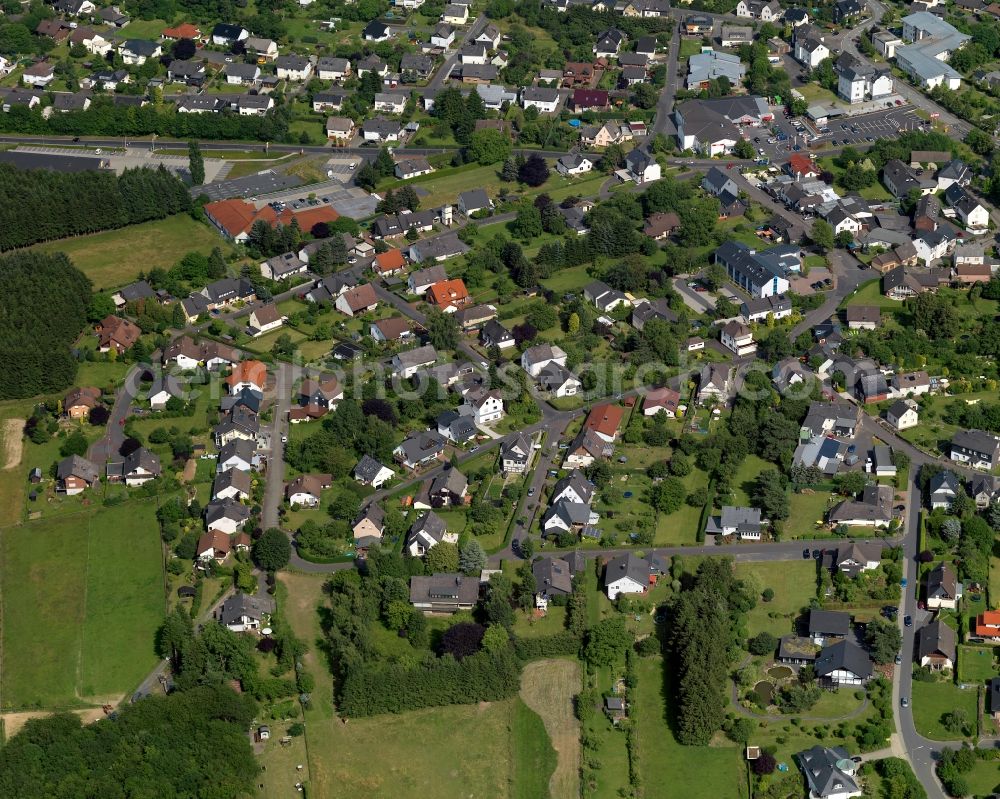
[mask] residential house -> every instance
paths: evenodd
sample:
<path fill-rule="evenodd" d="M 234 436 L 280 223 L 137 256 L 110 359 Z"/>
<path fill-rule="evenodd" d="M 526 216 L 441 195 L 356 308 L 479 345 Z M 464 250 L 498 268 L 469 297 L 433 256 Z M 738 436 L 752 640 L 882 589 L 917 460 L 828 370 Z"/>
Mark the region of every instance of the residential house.
<path fill-rule="evenodd" d="M 361 130 L 363 137 L 366 142 L 398 142 L 402 131 L 402 127 L 399 121 L 387 119 L 383 117 L 378 117 L 364 121 L 361 126 Z"/>
<path fill-rule="evenodd" d="M 842 747 L 825 747 L 818 744 L 811 749 L 797 754 L 796 759 L 805 775 L 809 790 L 809 799 L 847 799 L 862 796 L 863 792 L 856 777 L 857 767 L 847 750 Z"/>
<path fill-rule="evenodd" d="M 765 22 L 773 22 L 782 17 L 782 11 L 781 7 L 776 0 L 740 0 L 737 4 L 734 12 L 737 17 L 755 19 Z"/>
<path fill-rule="evenodd" d="M 469 20 L 469 6 L 454 4 L 446 6 L 439 20 L 445 24 L 455 26 L 463 26 L 467 24 Z"/>
<path fill-rule="evenodd" d="M 625 171 L 628 177 L 638 185 L 643 185 L 650 182 L 655 182 L 661 178 L 661 169 L 652 154 L 644 149 L 638 148 L 632 150 L 627 154 Z"/>
<path fill-rule="evenodd" d="M 872 571 L 878 568 L 881 562 L 882 546 L 878 541 L 862 541 L 858 542 L 852 541 L 845 547 L 838 547 L 836 555 L 835 566 L 837 570 L 852 578 L 862 573 Z"/>
<path fill-rule="evenodd" d="M 593 406 L 584 423 L 584 430 L 597 436 L 608 443 L 616 442 L 624 414 L 624 408 L 618 405 L 604 403 Z"/>
<path fill-rule="evenodd" d="M 410 578 L 410 602 L 414 607 L 427 613 L 454 613 L 460 611 L 471 611 L 479 598 L 479 580 L 456 573 L 437 573 L 430 576 L 414 576 Z"/>
<path fill-rule="evenodd" d="M 643 231 L 644 235 L 648 236 L 658 241 L 664 240 L 678 230 L 680 226 L 680 220 L 678 215 L 674 212 L 656 212 L 647 217 Z"/>
<path fill-rule="evenodd" d="M 320 80 L 337 81 L 342 81 L 348 77 L 351 73 L 351 65 L 349 60 L 345 58 L 335 57 L 321 57 L 317 59 L 316 68 L 317 76 Z"/>
<path fill-rule="evenodd" d="M 830 510 L 828 515 L 831 524 L 864 527 L 887 527 L 893 518 L 892 504 L 893 500 L 893 488 L 887 485 L 867 484 L 862 492 L 860 499 L 850 499 L 840 502 Z"/>
<path fill-rule="evenodd" d="M 946 624 L 942 619 L 938 618 L 919 629 L 917 633 L 917 655 L 920 666 L 935 671 L 952 671 L 957 660 L 956 655 L 956 634 L 953 628 Z"/>
<path fill-rule="evenodd" d="M 537 594 L 546 600 L 554 596 L 560 596 L 567 597 L 572 593 L 574 572 L 570 564 L 562 558 L 555 557 L 537 558 L 532 565 L 532 572 L 534 576 Z"/>
<path fill-rule="evenodd" d="M 99 471 L 97 465 L 83 457 L 76 455 L 71 455 L 58 462 L 56 469 L 56 474 L 58 490 L 68 496 L 76 495 L 97 484 L 99 480 Z"/>
<path fill-rule="evenodd" d="M 961 481 L 951 470 L 944 470 L 933 475 L 928 483 L 927 489 L 931 509 L 947 509 L 962 490 Z"/>
<path fill-rule="evenodd" d="M 227 533 L 218 529 L 205 532 L 198 540 L 195 556 L 198 561 L 202 563 L 213 560 L 220 564 L 225 561 L 232 549 L 232 541 Z"/>
<path fill-rule="evenodd" d="M 557 398 L 576 395 L 582 387 L 581 381 L 567 369 L 557 363 L 552 363 L 542 368 L 538 376 L 538 384 L 540 389 Z"/>
<path fill-rule="evenodd" d="M 425 367 L 430 366 L 437 362 L 439 356 L 435 348 L 430 344 L 401 352 L 393 356 L 392 363 L 395 374 L 404 379 L 412 378 L 416 372 Z"/>
<path fill-rule="evenodd" d="M 395 473 L 389 468 L 367 454 L 360 459 L 353 472 L 354 479 L 361 484 L 369 486 L 377 490 L 388 481 L 395 477 Z"/>
<path fill-rule="evenodd" d="M 448 531 L 446 523 L 432 510 L 428 510 L 417 519 L 408 531 L 405 548 L 411 557 L 422 557 L 434 546 L 442 542 L 457 543 L 458 535 Z"/>
<path fill-rule="evenodd" d="M 327 118 L 325 127 L 328 139 L 332 140 L 334 143 L 344 145 L 350 142 L 353 137 L 355 131 L 354 122 L 350 118 L 335 116 L 331 116 Z M 318 99 L 318 95 L 314 97 L 314 111 Z"/>
<path fill-rule="evenodd" d="M 613 601 L 621 594 L 644 594 L 650 585 L 650 566 L 649 561 L 643 559 L 632 553 L 628 553 L 609 560 L 605 569 L 603 587 L 609 599 Z"/>
<path fill-rule="evenodd" d="M 846 638 L 851 632 L 851 618 L 849 614 L 834 610 L 818 610 L 814 608 L 809 611 L 808 632 L 814 643 L 821 646 Z"/>
<path fill-rule="evenodd" d="M 233 469 L 249 472 L 260 463 L 260 457 L 256 453 L 256 449 L 253 442 L 243 439 L 236 439 L 222 446 L 217 458 L 217 472 L 222 472 Z"/>
<path fill-rule="evenodd" d="M 391 29 L 385 24 L 377 20 L 371 20 L 362 32 L 362 36 L 365 41 L 378 42 L 387 41 L 391 35 Z"/>
<path fill-rule="evenodd" d="M 977 615 L 973 629 L 973 634 L 978 637 L 984 638 L 991 642 L 995 642 L 1000 641 L 1000 611 L 996 610 L 987 610 Z M 992 707 L 994 714 L 1000 709 L 1000 705 L 994 704 Z"/>
<path fill-rule="evenodd" d="M 71 389 L 64 399 L 63 406 L 63 411 L 69 418 L 77 420 L 87 418 L 91 410 L 99 405 L 102 394 L 100 389 L 93 387 L 81 387 Z"/>
<path fill-rule="evenodd" d="M 232 468 L 218 473 L 213 483 L 212 500 L 219 500 L 233 499 L 239 501 L 246 501 L 250 499 L 252 491 L 252 479 L 249 471 L 245 471 L 237 468 Z"/>
<path fill-rule="evenodd" d="M 308 264 L 300 259 L 296 252 L 288 252 L 268 259 L 260 264 L 261 275 L 266 278 L 277 281 L 289 278 L 295 275 L 305 273 L 308 268 Z"/>
<path fill-rule="evenodd" d="M 499 322 L 494 319 L 490 319 L 483 326 L 480 331 L 480 341 L 486 349 L 495 346 L 502 350 L 515 346 L 516 342 L 511 332 Z"/>
<path fill-rule="evenodd" d="M 506 474 L 522 474 L 527 470 L 527 466 L 531 456 L 532 447 L 530 439 L 523 433 L 519 433 L 514 437 L 503 441 L 500 448 L 500 454 L 501 470 Z"/>
<path fill-rule="evenodd" d="M 407 289 L 410 294 L 414 294 L 420 296 L 424 295 L 431 286 L 447 279 L 447 275 L 444 267 L 435 265 L 424 269 L 412 271 L 408 277 Z"/>
<path fill-rule="evenodd" d="M 396 460 L 408 468 L 415 469 L 424 464 L 441 459 L 445 448 L 445 439 L 435 431 L 413 433 L 397 446 L 393 453 Z"/>
<path fill-rule="evenodd" d="M 587 526 L 596 523 L 598 517 L 587 505 L 562 499 L 555 502 L 547 509 L 542 518 L 541 525 L 543 535 L 556 535 L 567 532 L 574 533 L 579 533 Z"/>
<path fill-rule="evenodd" d="M 374 288 L 371 284 L 363 284 L 345 291 L 337 297 L 334 304 L 337 310 L 351 317 L 369 312 L 374 311 L 378 304 L 378 300 Z"/>
<path fill-rule="evenodd" d="M 374 110 L 388 113 L 401 114 L 405 108 L 407 97 L 401 93 L 380 92 L 376 94 L 374 101 Z"/>
<path fill-rule="evenodd" d="M 705 529 L 706 534 L 726 536 L 736 535 L 742 540 L 761 540 L 763 528 L 768 524 L 767 520 L 762 518 L 761 509 L 748 507 L 723 506 L 721 516 L 710 516 Z"/>
<path fill-rule="evenodd" d="M 814 69 L 823 61 L 830 57 L 830 51 L 825 42 L 825 38 L 822 31 L 816 27 L 807 25 L 795 32 L 794 58 L 809 69 Z"/>
<path fill-rule="evenodd" d="M 366 547 L 381 540 L 385 529 L 384 520 L 385 514 L 382 508 L 376 503 L 372 502 L 362 509 L 352 525 L 352 532 L 356 547 Z"/>
<path fill-rule="evenodd" d="M 718 51 L 705 51 L 690 56 L 688 60 L 688 73 L 685 86 L 689 91 L 707 90 L 714 81 L 725 78 L 734 86 L 740 86 L 747 71 L 737 54 Z"/>
<path fill-rule="evenodd" d="M 482 189 L 473 189 L 460 194 L 458 200 L 458 210 L 464 215 L 468 217 L 480 212 L 492 210 L 493 205 L 485 191 Z"/>
<path fill-rule="evenodd" d="M 447 467 L 431 481 L 428 491 L 430 507 L 437 508 L 459 505 L 464 505 L 468 496 L 468 479 L 456 468 Z"/>
<path fill-rule="evenodd" d="M 126 319 L 110 315 L 102 320 L 97 326 L 98 340 L 98 351 L 107 353 L 113 349 L 118 355 L 122 355 L 132 347 L 140 338 L 142 331 L 137 325 Z"/>
<path fill-rule="evenodd" d="M 878 327 L 881 321 L 879 308 L 875 306 L 852 305 L 847 307 L 845 314 L 845 318 L 849 329 L 858 330 L 872 330 Z"/>
<path fill-rule="evenodd" d="M 258 63 L 264 63 L 276 60 L 279 54 L 279 49 L 277 44 L 274 40 L 265 38 L 250 36 L 244 42 L 245 51 L 249 54 L 257 57 Z"/>
<path fill-rule="evenodd" d="M 973 468 L 991 471 L 1000 463 L 1000 438 L 981 430 L 961 430 L 955 433 L 952 438 L 949 451 L 949 456 L 952 461 L 970 466 Z"/>
<path fill-rule="evenodd" d="M 643 405 L 643 416 L 654 416 L 662 412 L 669 418 L 674 419 L 681 412 L 680 399 L 680 393 L 668 387 L 648 390 Z"/>
<path fill-rule="evenodd" d="M 208 531 L 218 530 L 230 535 L 234 534 L 245 525 L 249 519 L 251 508 L 230 498 L 229 500 L 211 501 L 205 508 L 205 518 Z"/>
<path fill-rule="evenodd" d="M 911 399 L 900 399 L 895 402 L 886 410 L 885 417 L 887 422 L 896 430 L 900 431 L 914 427 L 919 423 L 919 407 L 915 401 Z"/>
<path fill-rule="evenodd" d="M 584 298 L 593 304 L 601 312 L 608 313 L 620 306 L 628 307 L 632 304 L 623 292 L 613 289 L 602 281 L 594 281 L 585 286 L 583 292 Z"/>
<path fill-rule="evenodd" d="M 952 567 L 948 564 L 941 562 L 926 574 L 925 580 L 926 592 L 926 608 L 935 610 L 944 609 L 955 610 L 963 593 L 962 584 L 958 582 Z"/>
<path fill-rule="evenodd" d="M 870 657 L 858 644 L 848 638 L 823 647 L 814 664 L 816 676 L 822 682 L 836 686 L 863 686 L 873 677 L 874 668 Z"/>
<path fill-rule="evenodd" d="M 213 29 L 211 36 L 212 42 L 215 46 L 228 46 L 238 41 L 243 41 L 249 37 L 249 31 L 237 25 L 222 23 L 218 23 Z"/>
<path fill-rule="evenodd" d="M 170 62 L 167 72 L 168 80 L 174 82 L 183 83 L 190 86 L 200 87 L 204 82 L 206 75 L 205 65 L 199 61 L 191 60 L 178 60 L 176 59 Z"/>
<path fill-rule="evenodd" d="M 414 242 L 409 248 L 408 254 L 410 259 L 416 263 L 422 263 L 432 261 L 441 262 L 448 259 L 462 255 L 469 251 L 470 247 L 458 238 L 457 233 L 446 233 L 435 237 Z M 428 212 L 419 212 L 409 215 L 401 215 L 401 219 L 418 216 L 418 214 Z"/>
<path fill-rule="evenodd" d="M 125 65 L 143 65 L 148 59 L 159 58 L 162 54 L 162 48 L 158 42 L 138 39 L 129 39 L 119 46 L 119 52 Z"/>
<path fill-rule="evenodd" d="M 592 170 L 594 165 L 592 161 L 585 156 L 577 154 L 570 154 L 559 158 L 556 163 L 556 171 L 565 176 L 584 174 Z"/>
<path fill-rule="evenodd" d="M 593 50 L 595 57 L 600 58 L 616 58 L 627 37 L 622 31 L 612 28 L 598 34 Z"/>
<path fill-rule="evenodd" d="M 759 253 L 739 241 L 726 241 L 723 245 L 716 249 L 713 255 L 714 261 L 724 266 L 731 280 L 756 298 L 787 294 L 790 285 L 788 276 L 799 271 L 801 264 L 800 249 L 793 245 L 781 245 Z"/>
<path fill-rule="evenodd" d="M 722 345 L 731 350 L 738 358 L 747 357 L 755 354 L 757 348 L 749 328 L 745 324 L 732 320 L 722 327 L 720 337 Z"/>
<path fill-rule="evenodd" d="M 27 67 L 22 71 L 21 80 L 25 85 L 38 88 L 43 88 L 53 81 L 55 76 L 54 69 L 54 65 L 45 61 L 40 61 Z"/>
<path fill-rule="evenodd" d="M 143 446 L 128 454 L 123 461 L 114 461 L 108 464 L 107 471 L 108 482 L 116 483 L 123 482 L 130 487 L 144 485 L 160 476 L 163 472 L 159 458 Z"/>
<path fill-rule="evenodd" d="M 540 113 L 554 113 L 557 109 L 561 99 L 558 90 L 552 88 L 538 87 L 526 87 L 521 91 L 520 102 L 523 108 L 536 107 Z"/>
<path fill-rule="evenodd" d="M 974 501 L 977 508 L 981 510 L 987 508 L 1000 497 L 1000 480 L 994 477 L 985 475 L 977 475 L 972 478 L 969 483 L 969 493 Z"/>
<path fill-rule="evenodd" d="M 322 491 L 329 488 L 332 483 L 332 476 L 328 474 L 302 474 L 286 484 L 284 494 L 285 498 L 292 506 L 309 507 L 317 507 L 321 500 Z"/>
<path fill-rule="evenodd" d="M 561 348 L 555 345 L 542 344 L 529 348 L 522 353 L 521 360 L 521 365 L 530 377 L 537 378 L 544 367 L 554 364 L 565 368 L 567 355 Z"/>
<path fill-rule="evenodd" d="M 732 387 L 731 382 L 731 367 L 724 364 L 709 363 L 703 366 L 699 374 L 697 400 L 703 403 L 724 403 L 729 400 Z"/>
<path fill-rule="evenodd" d="M 262 595 L 249 595 L 243 592 L 238 592 L 224 601 L 214 615 L 219 622 L 234 632 L 258 631 L 267 626 L 267 622 L 274 610 L 274 602 L 270 597 Z"/>
<path fill-rule="evenodd" d="M 369 332 L 373 339 L 382 343 L 392 343 L 411 340 L 414 336 L 413 331 L 408 320 L 402 317 L 392 317 L 392 318 L 380 320 L 371 324 Z"/>

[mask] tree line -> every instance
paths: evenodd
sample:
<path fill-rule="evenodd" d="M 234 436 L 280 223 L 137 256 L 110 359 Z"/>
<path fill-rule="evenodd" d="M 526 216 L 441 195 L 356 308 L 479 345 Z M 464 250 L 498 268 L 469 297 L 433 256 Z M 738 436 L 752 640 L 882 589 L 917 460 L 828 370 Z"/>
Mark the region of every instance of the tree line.
<path fill-rule="evenodd" d="M 87 311 L 91 296 L 91 282 L 61 253 L 20 252 L 0 258 L 0 361 L 5 365 L 0 374 L 0 399 L 22 398 L 67 389 L 76 375 L 77 363 L 71 352 L 72 345 L 87 323 Z"/>
<path fill-rule="evenodd" d="M 728 668 L 740 654 L 746 623 L 745 614 L 756 605 L 756 599 L 735 576 L 731 558 L 710 558 L 701 563 L 691 585 L 677 594 L 673 606 L 673 624 L 670 631 L 669 650 L 674 661 L 673 688 L 677 698 L 677 738 L 684 745 L 707 745 L 716 731 L 721 728 L 725 718 L 725 692 Z"/>
<path fill-rule="evenodd" d="M 192 201 L 183 183 L 163 167 L 126 170 L 119 176 L 110 171 L 91 171 L 64 173 L 45 170 L 20 170 L 10 165 L 0 164 L 0 252 L 44 241 L 116 228 L 147 221 L 190 210 Z"/>
<path fill-rule="evenodd" d="M 140 107 L 115 105 L 112 98 L 95 96 L 88 110 L 53 114 L 47 119 L 43 117 L 40 108 L 30 109 L 25 106 L 14 106 L 0 118 L 0 129 L 7 133 L 43 135 L 98 136 L 145 136 L 154 134 L 185 139 L 237 139 L 263 141 L 285 140 L 288 132 L 289 112 L 283 106 L 264 116 L 245 116 L 234 113 L 178 113 L 172 108 L 152 104 Z"/>

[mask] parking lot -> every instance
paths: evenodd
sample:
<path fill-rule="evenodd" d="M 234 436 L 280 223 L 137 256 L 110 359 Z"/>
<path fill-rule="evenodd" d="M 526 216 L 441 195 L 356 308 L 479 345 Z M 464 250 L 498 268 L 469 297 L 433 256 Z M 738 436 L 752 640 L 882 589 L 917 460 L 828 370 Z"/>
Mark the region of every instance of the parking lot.
<path fill-rule="evenodd" d="M 908 105 L 850 117 L 834 117 L 829 120 L 824 134 L 811 121 L 801 118 L 785 118 L 780 109 L 775 108 L 776 120 L 767 128 L 750 128 L 745 130 L 755 148 L 764 152 L 764 157 L 778 163 L 784 162 L 792 151 L 816 151 L 819 147 L 867 146 L 882 138 L 896 137 L 901 129 L 917 129 L 924 123 Z"/>

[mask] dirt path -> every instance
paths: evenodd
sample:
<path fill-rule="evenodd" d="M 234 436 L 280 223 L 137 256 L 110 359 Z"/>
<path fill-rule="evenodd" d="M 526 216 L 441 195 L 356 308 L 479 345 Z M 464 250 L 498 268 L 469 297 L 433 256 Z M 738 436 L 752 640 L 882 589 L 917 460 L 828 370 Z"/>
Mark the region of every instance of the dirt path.
<path fill-rule="evenodd" d="M 8 713 L 0 715 L 3 721 L 5 735 L 7 740 L 12 737 L 31 719 L 44 717 L 51 715 L 51 711 L 29 711 L 25 712 Z M 89 708 L 87 709 L 70 711 L 80 717 L 84 724 L 89 724 L 105 716 L 101 708 Z"/>
<path fill-rule="evenodd" d="M 6 419 L 3 429 L 3 443 L 5 455 L 3 469 L 8 470 L 18 466 L 21 462 L 23 446 L 23 431 L 26 420 L 17 418 Z"/>
<path fill-rule="evenodd" d="M 579 796 L 580 740 L 579 723 L 574 714 L 574 697 L 580 692 L 581 680 L 579 664 L 571 660 L 553 659 L 529 663 L 523 670 L 520 695 L 527 706 L 540 716 L 558 757 L 556 768 L 550 780 L 550 795 L 552 799 L 575 799 Z"/>

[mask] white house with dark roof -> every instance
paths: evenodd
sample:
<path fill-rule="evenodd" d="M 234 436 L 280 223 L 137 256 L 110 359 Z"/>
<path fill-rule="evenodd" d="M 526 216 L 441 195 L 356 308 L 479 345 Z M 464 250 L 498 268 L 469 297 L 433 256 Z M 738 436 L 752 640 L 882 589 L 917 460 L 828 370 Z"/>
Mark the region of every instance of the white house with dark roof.
<path fill-rule="evenodd" d="M 977 469 L 992 470 L 1000 461 L 1000 438 L 981 430 L 961 430 L 955 433 L 951 441 L 949 452 L 950 459 L 954 462 L 970 466 Z"/>
<path fill-rule="evenodd" d="M 622 594 L 644 594 L 650 584 L 650 562 L 632 553 L 628 553 L 611 559 L 605 568 L 603 586 L 608 597 L 612 601 Z"/>

